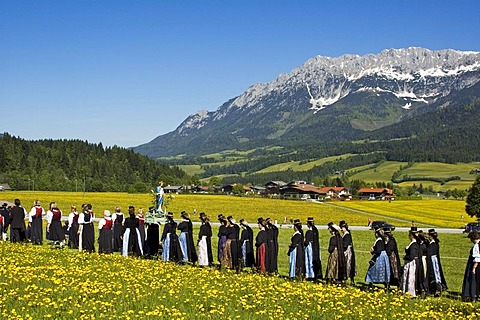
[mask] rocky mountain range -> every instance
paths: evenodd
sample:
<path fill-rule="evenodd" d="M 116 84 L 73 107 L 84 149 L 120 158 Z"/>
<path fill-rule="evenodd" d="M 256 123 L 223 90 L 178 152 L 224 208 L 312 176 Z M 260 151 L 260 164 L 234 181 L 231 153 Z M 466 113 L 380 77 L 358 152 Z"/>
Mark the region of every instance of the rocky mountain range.
<path fill-rule="evenodd" d="M 149 142 L 133 149 L 152 158 L 181 154 L 200 155 L 230 149 L 248 149 L 272 145 L 291 146 L 320 143 L 326 141 L 350 141 L 386 128 L 405 121 L 410 121 L 419 115 L 441 108 L 448 108 L 451 99 L 460 99 L 462 90 L 477 88 L 476 84 L 480 82 L 480 52 L 470 52 L 451 50 L 432 51 L 424 48 L 413 48 L 384 50 L 378 54 L 359 55 L 345 55 L 335 58 L 320 56 L 311 59 L 288 74 L 280 74 L 273 82 L 254 84 L 242 94 L 226 102 L 215 111 L 200 111 L 188 117 L 172 132 L 160 136 Z"/>

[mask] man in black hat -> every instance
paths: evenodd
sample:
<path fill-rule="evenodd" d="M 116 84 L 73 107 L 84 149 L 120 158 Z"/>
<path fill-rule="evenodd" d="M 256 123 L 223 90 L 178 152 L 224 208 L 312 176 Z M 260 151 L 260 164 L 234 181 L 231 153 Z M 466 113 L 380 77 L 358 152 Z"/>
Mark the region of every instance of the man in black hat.
<path fill-rule="evenodd" d="M 24 218 L 25 220 L 26 213 L 25 209 L 19 204 L 21 204 L 19 199 L 14 199 L 14 208 L 13 206 L 10 213 L 11 219 L 11 231 L 12 236 L 11 241 L 13 243 L 18 242 L 25 241 L 26 237 L 25 230 L 26 230 L 25 223 Z"/>

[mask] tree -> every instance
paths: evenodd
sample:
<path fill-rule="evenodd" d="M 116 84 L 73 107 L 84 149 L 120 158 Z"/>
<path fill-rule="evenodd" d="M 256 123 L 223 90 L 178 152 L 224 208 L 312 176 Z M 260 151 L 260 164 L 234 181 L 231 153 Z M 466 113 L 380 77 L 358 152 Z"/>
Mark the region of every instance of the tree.
<path fill-rule="evenodd" d="M 466 201 L 466 205 L 465 210 L 468 215 L 472 217 L 477 217 L 477 219 L 480 219 L 480 176 L 477 176 L 477 177 L 469 191 Z"/>

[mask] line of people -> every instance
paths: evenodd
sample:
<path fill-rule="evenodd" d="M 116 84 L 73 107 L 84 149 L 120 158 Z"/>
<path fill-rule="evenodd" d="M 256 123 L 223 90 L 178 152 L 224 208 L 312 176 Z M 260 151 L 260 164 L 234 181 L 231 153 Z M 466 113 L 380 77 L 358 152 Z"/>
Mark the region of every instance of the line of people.
<path fill-rule="evenodd" d="M 164 261 L 197 264 L 201 267 L 212 266 L 214 262 L 212 247 L 212 229 L 209 217 L 203 212 L 199 214 L 201 222 L 196 245 L 192 222 L 187 212 L 180 213 L 182 220 L 178 223 L 174 220 L 173 213 L 168 212 L 161 236 L 159 227 L 157 223 L 146 224 L 143 210 L 139 209 L 136 214 L 133 205 L 128 208 L 128 217 L 124 218 L 121 208 L 117 206 L 113 215 L 107 209 L 98 224 L 98 253 L 121 252 L 123 256 L 160 256 Z M 386 288 L 396 286 L 413 297 L 429 294 L 439 296 L 447 287 L 441 263 L 438 233 L 432 228 L 425 233 L 413 226 L 408 234 L 411 243 L 405 248 L 404 263 L 402 268 L 396 240 L 391 229 L 375 229 L 375 240 L 370 250 L 371 256 L 365 280 L 368 284 L 384 284 Z M 68 246 L 80 251 L 95 252 L 94 214 L 91 203 L 83 205 L 80 214 L 73 205 L 66 225 L 62 226 L 62 213 L 55 202 L 50 203 L 49 210 L 45 211 L 37 199 L 28 213 L 20 204 L 20 199 L 15 199 L 14 206 L 8 209 L 4 204 L 0 209 L 0 230 L 4 241 L 9 226 L 11 242 L 29 241 L 37 246 L 43 243 L 43 219 L 47 220 L 47 239 L 61 247 L 68 237 Z M 307 221 L 305 233 L 299 219 L 293 222 L 293 233 L 287 253 L 289 257 L 289 277 L 311 280 L 325 279 L 327 283 L 341 284 L 348 280 L 354 285 L 357 272 L 353 239 L 347 223 L 341 220 L 338 226 L 332 222 L 327 225 L 331 235 L 327 250 L 329 254 L 324 278 L 322 270 L 319 235 L 312 216 Z M 259 230 L 256 236 L 247 222 L 243 219 L 237 224 L 233 217 L 221 214 L 217 216 L 220 223 L 218 233 L 217 258 L 221 268 L 239 270 L 250 267 L 260 273 L 271 274 L 278 273 L 278 229 L 271 219 L 258 218 L 257 224 Z M 477 300 L 480 295 L 480 233 L 474 231 L 468 235 L 473 244 L 465 272 L 462 294 L 464 300 Z M 28 217 L 28 228 L 24 223 Z"/>

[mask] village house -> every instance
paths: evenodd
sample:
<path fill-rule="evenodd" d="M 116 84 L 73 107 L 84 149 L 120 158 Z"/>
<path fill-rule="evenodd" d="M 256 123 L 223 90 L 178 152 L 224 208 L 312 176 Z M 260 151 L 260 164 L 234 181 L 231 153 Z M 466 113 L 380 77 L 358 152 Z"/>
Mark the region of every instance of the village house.
<path fill-rule="evenodd" d="M 184 189 L 184 187 L 182 186 L 165 186 L 167 187 L 163 187 L 164 192 L 167 193 L 174 193 L 176 194 L 183 193 Z"/>
<path fill-rule="evenodd" d="M 359 188 L 358 193 L 359 199 L 368 200 L 388 200 L 393 198 L 393 190 L 389 188 Z"/>
<path fill-rule="evenodd" d="M 279 194 L 280 192 L 280 188 L 288 184 L 283 181 L 270 181 L 265 184 L 266 192 L 266 194 Z"/>

